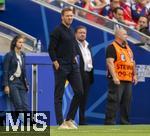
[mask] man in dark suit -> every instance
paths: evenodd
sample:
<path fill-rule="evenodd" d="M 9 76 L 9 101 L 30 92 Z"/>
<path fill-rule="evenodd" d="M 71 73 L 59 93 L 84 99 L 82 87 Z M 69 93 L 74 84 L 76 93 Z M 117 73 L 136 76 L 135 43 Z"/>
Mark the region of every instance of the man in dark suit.
<path fill-rule="evenodd" d="M 82 95 L 83 90 L 82 83 L 79 66 L 78 67 L 76 56 L 76 50 L 77 42 L 74 35 L 74 31 L 72 29 L 70 25 L 72 24 L 73 18 L 73 10 L 69 8 L 64 8 L 61 13 L 61 17 L 62 21 L 60 25 L 56 27 L 54 31 L 52 32 L 50 36 L 49 53 L 50 57 L 53 62 L 54 67 L 55 83 L 54 101 L 55 105 L 55 110 L 57 123 L 59 124 L 59 129 L 77 129 L 77 127 L 73 121 L 75 117 L 77 110 L 79 106 L 80 99 Z M 65 122 L 63 117 L 62 108 L 62 100 L 64 92 L 64 88 L 66 80 L 68 80 L 72 87 L 74 93 L 68 113 Z"/>
<path fill-rule="evenodd" d="M 80 102 L 79 109 L 79 124 L 81 125 L 85 125 L 85 110 L 86 104 L 88 93 L 90 86 L 93 82 L 93 64 L 91 51 L 89 45 L 90 44 L 86 41 L 86 37 L 87 31 L 86 27 L 82 26 L 78 26 L 75 31 L 76 41 L 77 39 L 78 45 L 77 47 L 76 45 L 78 56 L 79 54 L 79 62 L 78 60 L 80 67 L 80 71 L 82 80 L 83 88 L 84 92 L 83 90 L 83 95 Z"/>

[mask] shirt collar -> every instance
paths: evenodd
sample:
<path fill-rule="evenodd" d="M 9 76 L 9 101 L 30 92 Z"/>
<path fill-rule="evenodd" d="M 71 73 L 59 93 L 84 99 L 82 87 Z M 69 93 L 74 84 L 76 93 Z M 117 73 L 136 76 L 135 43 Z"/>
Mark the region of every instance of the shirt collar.
<path fill-rule="evenodd" d="M 85 39 L 84 43 L 85 41 L 85 47 L 83 48 L 87 48 L 89 44 Z M 79 45 L 83 47 L 82 43 L 78 40 L 77 40 L 79 44 Z"/>

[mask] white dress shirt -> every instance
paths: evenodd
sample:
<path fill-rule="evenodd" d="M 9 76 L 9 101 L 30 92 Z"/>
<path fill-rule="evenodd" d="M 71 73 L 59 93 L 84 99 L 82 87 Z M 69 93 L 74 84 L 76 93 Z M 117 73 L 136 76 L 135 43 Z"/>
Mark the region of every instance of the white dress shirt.
<path fill-rule="evenodd" d="M 92 59 L 91 53 L 88 47 L 89 43 L 87 41 L 83 41 L 85 42 L 85 46 L 84 47 L 80 41 L 78 41 L 78 44 L 81 51 L 84 63 L 84 71 L 90 72 L 92 69 L 93 68 Z"/>
<path fill-rule="evenodd" d="M 17 64 L 18 63 L 16 72 L 14 73 L 15 77 L 20 77 L 21 75 L 21 67 L 22 63 L 21 56 L 20 55 L 16 53 L 17 60 Z"/>

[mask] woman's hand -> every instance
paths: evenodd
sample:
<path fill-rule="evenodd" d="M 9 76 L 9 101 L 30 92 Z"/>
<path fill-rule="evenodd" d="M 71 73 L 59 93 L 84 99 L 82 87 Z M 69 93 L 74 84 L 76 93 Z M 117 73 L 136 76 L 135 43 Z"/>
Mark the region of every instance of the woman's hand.
<path fill-rule="evenodd" d="M 10 89 L 9 86 L 5 86 L 4 90 L 5 94 L 9 94 L 10 93 Z"/>

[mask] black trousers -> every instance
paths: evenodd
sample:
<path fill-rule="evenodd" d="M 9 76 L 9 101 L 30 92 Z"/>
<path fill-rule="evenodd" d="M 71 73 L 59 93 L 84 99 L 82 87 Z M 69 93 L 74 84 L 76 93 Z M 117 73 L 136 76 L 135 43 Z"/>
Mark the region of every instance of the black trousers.
<path fill-rule="evenodd" d="M 68 114 L 66 120 L 72 119 L 73 120 L 77 111 L 77 110 L 79 106 L 80 99 L 82 95 L 83 91 L 82 82 L 79 68 L 78 64 L 74 63 L 75 64 L 61 64 L 60 62 L 60 68 L 58 70 L 54 70 L 55 78 L 55 91 L 54 95 L 55 111 L 56 116 L 57 124 L 61 125 L 64 120 L 63 118 L 62 109 L 62 102 L 64 91 L 65 83 L 67 79 L 71 85 L 72 89 L 73 89 L 74 95 L 72 99 Z"/>
<path fill-rule="evenodd" d="M 85 122 L 85 111 L 87 100 L 89 90 L 90 86 L 90 81 L 91 81 L 90 77 L 91 79 L 90 72 L 84 72 L 82 73 L 82 77 L 83 91 L 83 95 L 82 95 L 79 107 L 79 124 L 82 125 L 83 124 L 84 126 Z"/>
<path fill-rule="evenodd" d="M 108 95 L 106 109 L 105 124 L 111 125 L 115 124 L 116 113 L 120 110 L 120 123 L 123 124 L 129 124 L 129 113 L 131 100 L 132 90 L 132 84 L 131 82 L 121 81 L 120 85 L 113 84 L 115 83 L 110 79 L 108 82 Z"/>

